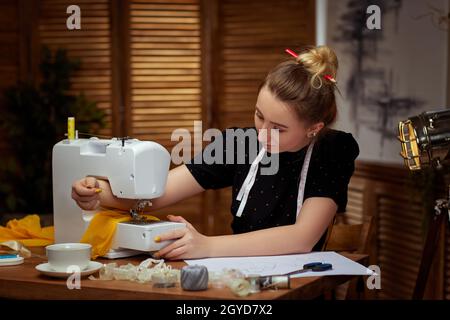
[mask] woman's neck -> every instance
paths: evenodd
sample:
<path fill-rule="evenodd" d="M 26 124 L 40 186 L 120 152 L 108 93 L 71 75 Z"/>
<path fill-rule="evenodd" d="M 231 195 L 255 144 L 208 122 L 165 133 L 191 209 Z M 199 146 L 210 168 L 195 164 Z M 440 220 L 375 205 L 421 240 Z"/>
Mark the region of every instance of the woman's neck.
<path fill-rule="evenodd" d="M 295 153 L 300 151 L 306 147 L 310 145 L 310 143 L 314 140 L 312 139 L 308 139 L 308 140 L 299 145 L 294 148 L 290 150 L 284 151 L 286 152 Z"/>

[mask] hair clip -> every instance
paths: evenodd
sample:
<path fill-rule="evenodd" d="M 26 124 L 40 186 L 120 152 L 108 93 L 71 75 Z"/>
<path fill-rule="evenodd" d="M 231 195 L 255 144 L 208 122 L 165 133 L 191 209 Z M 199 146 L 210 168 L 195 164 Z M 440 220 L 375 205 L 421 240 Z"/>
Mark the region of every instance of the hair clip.
<path fill-rule="evenodd" d="M 337 81 L 330 75 L 324 75 L 324 79 L 325 79 L 333 83 L 337 83 Z"/>
<path fill-rule="evenodd" d="M 297 54 L 293 51 L 292 50 L 287 48 L 286 50 L 285 48 L 285 52 L 289 54 L 295 58 L 299 57 L 298 56 L 298 54 Z"/>
<path fill-rule="evenodd" d="M 338 82 L 330 75 L 328 74 L 326 75 L 324 75 L 323 78 L 335 84 Z M 287 53 L 295 58 L 298 58 L 298 54 L 291 50 L 292 49 L 286 48 L 285 51 Z"/>

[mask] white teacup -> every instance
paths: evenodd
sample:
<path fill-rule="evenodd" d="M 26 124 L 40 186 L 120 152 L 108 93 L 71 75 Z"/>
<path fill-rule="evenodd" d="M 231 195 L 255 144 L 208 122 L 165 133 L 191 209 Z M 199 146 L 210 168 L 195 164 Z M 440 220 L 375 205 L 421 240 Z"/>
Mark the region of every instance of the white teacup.
<path fill-rule="evenodd" d="M 46 252 L 48 259 L 49 267 L 55 271 L 60 272 L 72 272 L 74 271 L 71 266 L 78 266 L 80 269 L 80 271 L 88 267 L 91 257 L 91 250 L 92 246 L 90 244 L 80 243 L 60 243 L 46 246 Z M 71 267 L 71 270 L 68 268 Z"/>

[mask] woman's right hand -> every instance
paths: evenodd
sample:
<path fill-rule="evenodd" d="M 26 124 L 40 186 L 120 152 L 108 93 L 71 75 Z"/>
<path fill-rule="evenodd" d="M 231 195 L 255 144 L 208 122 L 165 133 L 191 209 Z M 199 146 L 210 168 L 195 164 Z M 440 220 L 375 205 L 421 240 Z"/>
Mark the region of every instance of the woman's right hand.
<path fill-rule="evenodd" d="M 76 202 L 81 209 L 88 211 L 97 209 L 100 205 L 100 197 L 99 193 L 103 190 L 98 187 L 100 187 L 99 183 L 97 179 L 93 177 L 87 177 L 74 182 L 72 186 L 72 197 Z"/>

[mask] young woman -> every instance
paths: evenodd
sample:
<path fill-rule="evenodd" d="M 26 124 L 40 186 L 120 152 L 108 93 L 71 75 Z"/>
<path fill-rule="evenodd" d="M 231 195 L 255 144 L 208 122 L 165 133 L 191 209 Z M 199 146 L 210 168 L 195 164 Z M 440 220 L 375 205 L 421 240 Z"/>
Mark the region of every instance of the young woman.
<path fill-rule="evenodd" d="M 259 89 L 254 116 L 255 128 L 245 128 L 244 131 L 255 130 L 259 133 L 261 129 L 279 129 L 278 145 L 279 166 L 276 174 L 262 175 L 258 163 L 247 154 L 245 164 L 195 164 L 195 160 L 170 170 L 164 195 L 152 201 L 152 210 L 170 205 L 209 189 L 215 189 L 231 186 L 233 198 L 231 210 L 234 217 L 232 225 L 234 235 L 206 236 L 201 234 L 181 216 L 168 216 L 169 221 L 185 222 L 188 227 L 160 235 L 155 241 L 174 240 L 171 244 L 157 252 L 155 256 L 167 259 L 180 259 L 221 256 L 241 256 L 304 253 L 321 247 L 327 229 L 336 213 L 346 210 L 348 184 L 354 170 L 354 162 L 359 153 L 358 145 L 351 134 L 329 129 L 336 117 L 335 81 L 338 64 L 336 55 L 329 47 L 322 46 L 305 49 L 294 59 L 281 63 L 269 72 Z M 99 205 L 127 210 L 133 206 L 134 200 L 119 199 L 113 196 L 108 182 L 89 177 L 75 182 L 72 189 L 72 197 L 83 210 L 95 210 Z M 273 142 L 269 133 L 266 139 L 258 138 L 269 154 Z M 104 192 L 96 193 L 94 188 L 101 188 Z M 252 175 L 251 167 L 255 167 L 257 173 Z"/>

